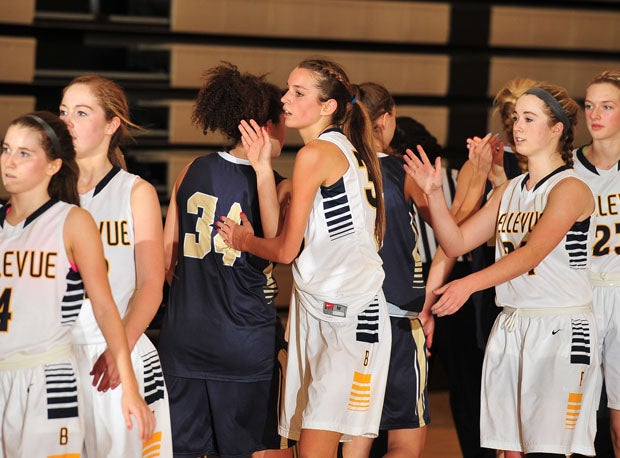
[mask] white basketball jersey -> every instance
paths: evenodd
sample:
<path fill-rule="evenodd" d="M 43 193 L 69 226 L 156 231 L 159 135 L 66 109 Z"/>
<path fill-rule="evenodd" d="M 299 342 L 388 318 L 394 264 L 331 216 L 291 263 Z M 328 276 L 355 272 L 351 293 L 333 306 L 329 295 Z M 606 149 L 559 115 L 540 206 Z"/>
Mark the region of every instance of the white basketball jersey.
<path fill-rule="evenodd" d="M 578 176 L 588 184 L 595 198 L 597 212 L 596 223 L 596 235 L 593 241 L 591 265 L 592 271 L 599 272 L 620 272 L 620 228 L 618 224 L 620 220 L 620 162 L 608 170 L 598 169 L 587 160 L 582 149 L 575 149 L 574 154 L 574 169 Z"/>
<path fill-rule="evenodd" d="M 589 260 L 588 251 L 594 230 L 595 220 L 593 215 L 581 222 L 576 222 L 566 235 L 534 269 L 495 287 L 498 305 L 519 308 L 542 308 L 583 306 L 591 303 L 592 295 L 589 280 Z M 496 256 L 497 260 L 526 243 L 529 237 L 530 232 L 544 211 L 549 193 L 557 183 L 568 177 L 577 177 L 571 168 L 561 167 L 540 181 L 530 191 L 525 187 L 529 175 L 525 174 L 511 180 L 502 197 L 497 224 Z"/>
<path fill-rule="evenodd" d="M 64 224 L 69 212 L 74 206 L 60 201 L 50 200 L 17 226 L 10 225 L 5 219 L 7 207 L 0 208 L 0 361 L 16 353 L 33 354 L 45 352 L 57 346 L 70 343 L 70 332 L 80 311 L 84 293 L 81 277 L 70 265 L 66 252 L 63 235 Z"/>
<path fill-rule="evenodd" d="M 132 188 L 137 177 L 115 166 L 92 190 L 80 196 L 80 205 L 93 216 L 101 234 L 108 272 L 108 276 L 113 296 L 121 317 L 125 316 L 128 303 L 135 289 L 136 280 L 134 250 L 134 234 L 133 221 L 130 201 Z M 73 332 L 75 343 L 83 344 L 106 343 L 104 338 L 95 319 L 87 292 L 87 296 L 76 326 Z"/>
<path fill-rule="evenodd" d="M 349 162 L 349 167 L 340 180 L 328 187 L 320 187 L 316 195 L 306 228 L 303 250 L 293 264 L 292 270 L 300 302 L 310 313 L 321 319 L 335 320 L 357 315 L 365 309 L 381 289 L 384 277 L 381 259 L 378 254 L 374 234 L 376 209 L 373 204 L 375 193 L 374 183 L 369 180 L 367 168 L 353 146 L 340 130 L 332 129 L 321 134 L 318 139 L 333 143 L 339 147 Z"/>

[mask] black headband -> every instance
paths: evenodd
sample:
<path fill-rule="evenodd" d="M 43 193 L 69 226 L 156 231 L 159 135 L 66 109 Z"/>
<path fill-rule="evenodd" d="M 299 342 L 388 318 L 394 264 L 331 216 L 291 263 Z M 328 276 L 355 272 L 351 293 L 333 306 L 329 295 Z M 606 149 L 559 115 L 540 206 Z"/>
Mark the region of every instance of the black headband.
<path fill-rule="evenodd" d="M 38 123 L 45 131 L 51 142 L 53 151 L 57 156 L 61 156 L 61 149 L 59 140 L 57 135 L 50 125 L 48 123 L 38 116 L 33 114 L 29 114 L 25 116 L 32 119 Z"/>
<path fill-rule="evenodd" d="M 534 95 L 546 103 L 547 105 L 553 113 L 564 126 L 564 131 L 566 132 L 570 129 L 571 123 L 565 111 L 555 97 L 550 93 L 546 90 L 540 87 L 532 87 L 524 93 Z"/>

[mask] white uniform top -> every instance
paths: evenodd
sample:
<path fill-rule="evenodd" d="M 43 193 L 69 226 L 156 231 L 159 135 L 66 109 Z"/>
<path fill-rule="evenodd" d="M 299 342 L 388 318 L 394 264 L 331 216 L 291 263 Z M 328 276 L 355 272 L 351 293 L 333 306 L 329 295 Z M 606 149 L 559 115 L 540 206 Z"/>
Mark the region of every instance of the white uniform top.
<path fill-rule="evenodd" d="M 586 159 L 581 149 L 575 149 L 574 154 L 574 169 L 578 176 L 588 184 L 594 195 L 597 209 L 596 228 L 596 238 L 593 245 L 591 264 L 592 272 L 615 272 L 620 273 L 620 229 L 616 226 L 620 218 L 620 163 L 608 170 L 598 169 Z"/>
<path fill-rule="evenodd" d="M 125 316 L 128 303 L 135 289 L 136 280 L 134 250 L 134 231 L 130 200 L 132 188 L 137 176 L 129 173 L 115 166 L 92 190 L 80 196 L 80 205 L 93 216 L 101 234 L 108 271 L 108 276 L 113 296 L 121 317 Z M 89 344 L 106 343 L 94 316 L 90 300 L 86 298 L 76 326 L 73 332 L 74 342 L 80 344 Z"/>
<path fill-rule="evenodd" d="M 317 192 L 305 231 L 303 251 L 291 266 L 300 304 L 317 318 L 337 321 L 346 317 L 356 316 L 365 309 L 381 289 L 384 278 L 381 259 L 378 254 L 374 234 L 376 209 L 373 204 L 374 184 L 368 179 L 368 170 L 353 146 L 339 129 L 331 129 L 321 134 L 318 139 L 333 143 L 339 147 L 349 162 L 349 167 L 343 176 L 334 184 L 328 187 L 321 187 Z M 333 309 L 326 308 L 326 302 L 334 305 Z"/>
<path fill-rule="evenodd" d="M 71 266 L 64 246 L 63 229 L 68 213 L 75 206 L 62 202 L 50 200 L 17 226 L 10 225 L 5 219 L 7 207 L 0 207 L 0 361 L 18 353 L 33 355 L 70 343 L 70 331 L 80 310 L 84 293 L 81 277 Z"/>
<path fill-rule="evenodd" d="M 533 308 L 571 307 L 588 305 L 593 300 L 589 279 L 589 263 L 588 248 L 593 235 L 595 223 L 593 214 L 582 222 L 575 223 L 558 245 L 532 270 L 501 284 L 496 286 L 497 304 L 502 307 Z M 542 214 L 547 202 L 548 195 L 555 185 L 567 177 L 576 177 L 575 171 L 565 166 L 557 169 L 539 182 L 530 190 L 526 189 L 527 174 L 521 175 L 511 180 L 503 194 L 497 221 L 496 260 L 527 242 L 530 231 Z"/>

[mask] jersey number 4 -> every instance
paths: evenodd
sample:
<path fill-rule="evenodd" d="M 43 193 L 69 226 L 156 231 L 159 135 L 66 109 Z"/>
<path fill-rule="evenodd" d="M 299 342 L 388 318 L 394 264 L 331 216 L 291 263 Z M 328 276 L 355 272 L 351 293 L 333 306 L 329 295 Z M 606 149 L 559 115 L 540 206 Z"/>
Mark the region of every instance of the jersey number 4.
<path fill-rule="evenodd" d="M 198 215 L 195 228 L 195 233 L 190 234 L 186 232 L 183 242 L 183 252 L 185 257 L 201 259 L 211 252 L 214 245 L 215 252 L 223 254 L 223 263 L 228 266 L 232 266 L 237 258 L 241 255 L 240 251 L 235 250 L 227 245 L 219 233 L 214 236 L 212 241 L 211 236 L 215 221 L 216 214 L 216 205 L 219 198 L 200 192 L 196 192 L 187 200 L 187 212 L 194 215 Z M 234 203 L 228 212 L 227 217 L 238 223 L 240 222 L 241 207 L 239 203 Z"/>
<path fill-rule="evenodd" d="M 12 291 L 12 288 L 5 288 L 2 292 L 0 299 L 0 332 L 7 332 L 12 315 L 10 308 L 10 303 Z"/>

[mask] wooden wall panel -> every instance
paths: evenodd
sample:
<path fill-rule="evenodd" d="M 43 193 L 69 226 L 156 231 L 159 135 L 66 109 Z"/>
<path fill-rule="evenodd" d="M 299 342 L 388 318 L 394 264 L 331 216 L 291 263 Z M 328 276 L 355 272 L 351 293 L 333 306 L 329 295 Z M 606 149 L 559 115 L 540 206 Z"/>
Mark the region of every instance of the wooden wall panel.
<path fill-rule="evenodd" d="M 20 0 L 16 1 L 6 0 L 2 0 L 0 3 L 0 22 L 26 24 L 30 24 L 33 22 L 35 6 L 35 0 Z"/>
<path fill-rule="evenodd" d="M 445 55 L 409 54 L 370 52 L 297 50 L 259 47 L 255 48 L 226 46 L 170 45 L 171 65 L 170 74 L 171 86 L 177 88 L 188 88 L 199 87 L 201 83 L 201 75 L 204 70 L 226 60 L 238 65 L 241 70 L 256 73 L 269 73 L 269 79 L 284 88 L 290 71 L 302 60 L 306 58 L 319 57 L 331 59 L 341 64 L 353 82 L 374 81 L 385 85 L 395 94 L 412 94 L 442 96 L 447 94 L 449 71 L 449 57 Z"/>
<path fill-rule="evenodd" d="M 448 40 L 450 17 L 450 3 L 335 0 L 181 0 L 171 0 L 171 30 L 179 32 L 206 33 L 211 34 L 280 37 L 294 37 L 300 39 L 322 39 L 364 41 L 445 44 Z"/>
<path fill-rule="evenodd" d="M 3 62 L 0 66 L 0 82 L 16 82 L 31 83 L 33 80 L 35 63 L 36 41 L 34 38 L 24 37 L 18 37 L 0 36 L 0 62 Z"/>
<path fill-rule="evenodd" d="M 572 98 L 583 98 L 586 85 L 594 75 L 606 69 L 615 68 L 620 68 L 620 59 L 616 61 L 541 58 L 533 57 L 495 57 L 491 59 L 488 92 L 489 96 L 493 97 L 500 88 L 509 80 L 519 77 L 529 77 L 537 80 L 541 80 L 562 86 L 567 89 Z"/>
<path fill-rule="evenodd" d="M 571 49 L 585 49 L 615 51 L 620 50 L 620 12 L 577 10 L 552 8 L 501 7 L 492 7 L 489 45 L 496 46 Z"/>

